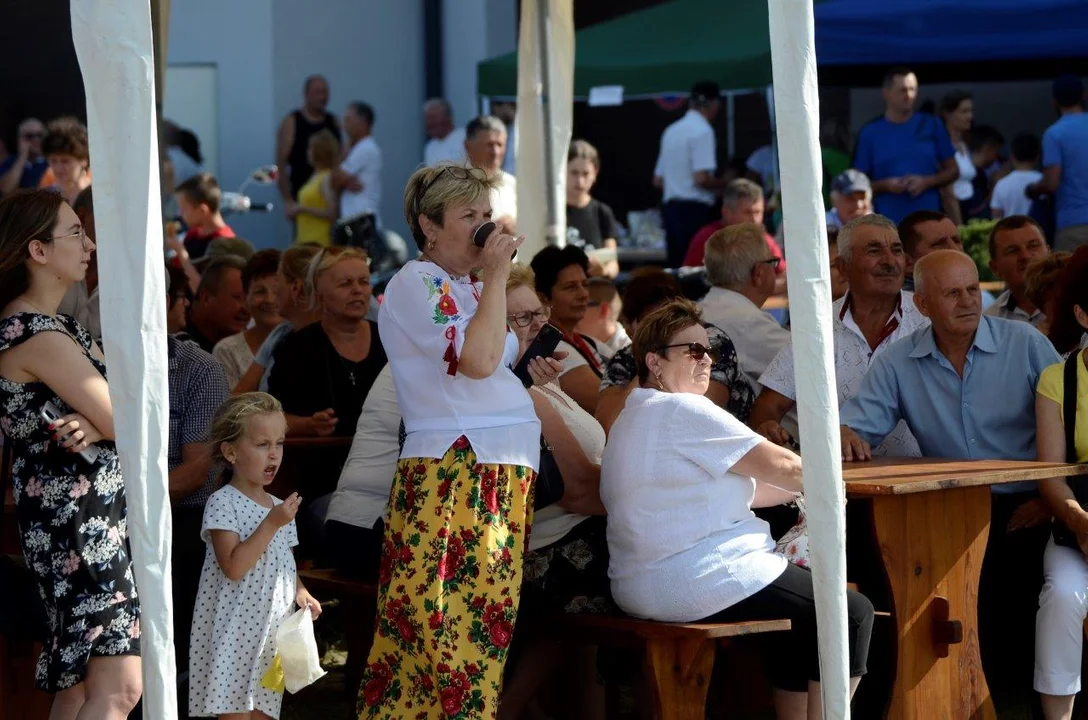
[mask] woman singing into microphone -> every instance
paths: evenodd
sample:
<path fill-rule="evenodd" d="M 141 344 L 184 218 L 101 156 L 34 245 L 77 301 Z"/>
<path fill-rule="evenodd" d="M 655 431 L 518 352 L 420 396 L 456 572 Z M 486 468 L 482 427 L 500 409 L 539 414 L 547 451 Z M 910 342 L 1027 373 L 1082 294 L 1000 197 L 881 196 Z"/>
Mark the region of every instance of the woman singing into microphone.
<path fill-rule="evenodd" d="M 388 284 L 379 316 L 379 329 L 391 366 L 407 435 L 391 493 L 380 574 L 378 624 L 360 694 L 360 717 L 391 718 L 426 716 L 494 717 L 519 600 L 525 534 L 531 518 L 531 490 L 540 455 L 540 427 L 531 398 L 511 369 L 519 354 L 518 338 L 507 328 L 505 287 L 520 240 L 493 230 L 481 248 L 472 243 L 475 230 L 491 218 L 490 195 L 494 184 L 480 169 L 440 164 L 415 171 L 405 190 L 405 216 L 422 256 L 404 266 Z M 529 369 L 536 384 L 556 379 L 562 364 L 553 359 L 536 358 Z M 482 269 L 482 282 L 472 273 Z"/>

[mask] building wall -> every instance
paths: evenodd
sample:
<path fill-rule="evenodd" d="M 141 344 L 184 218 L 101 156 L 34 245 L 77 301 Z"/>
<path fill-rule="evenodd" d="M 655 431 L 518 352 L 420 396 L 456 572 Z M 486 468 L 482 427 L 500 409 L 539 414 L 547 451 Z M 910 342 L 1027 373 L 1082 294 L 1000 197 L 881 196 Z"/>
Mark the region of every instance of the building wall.
<path fill-rule="evenodd" d="M 168 50 L 168 65 L 210 63 L 217 65 L 219 118 L 217 166 L 221 185 L 228 190 L 235 190 L 255 167 L 274 161 L 275 125 L 273 95 L 273 9 L 270 3 L 239 0 L 186 0 L 172 3 Z M 275 219 L 264 215 L 233 216 L 229 222 L 239 234 L 260 247 L 275 245 Z M 255 200 L 272 201 L 273 191 L 258 187 L 251 194 Z"/>
<path fill-rule="evenodd" d="M 389 228 L 404 235 L 407 231 L 402 218 L 401 199 L 405 181 L 420 161 L 424 136 L 420 107 L 424 99 L 422 3 L 367 0 L 321 0 L 320 5 L 304 0 L 276 0 L 254 3 L 243 0 L 187 0 L 173 3 L 168 53 L 170 64 L 214 63 L 218 69 L 218 165 L 220 183 L 228 191 L 237 188 L 254 168 L 275 161 L 275 134 L 282 117 L 300 104 L 304 78 L 316 72 L 328 77 L 331 87 L 330 110 L 340 116 L 349 101 L 360 100 L 371 104 L 376 112 L 375 137 L 384 152 L 382 216 Z M 229 218 L 238 233 L 260 247 L 285 246 L 291 242 L 291 225 L 282 217 L 282 204 L 274 187 L 249 187 L 246 192 L 256 201 L 275 203 L 273 215 L 254 214 Z"/>
<path fill-rule="evenodd" d="M 407 238 L 407 227 L 403 220 L 403 189 L 410 174 L 421 161 L 424 135 L 421 106 L 424 99 L 423 2 L 403 0 L 321 0 L 320 6 L 311 0 L 273 0 L 274 25 L 272 30 L 274 94 L 274 123 L 300 104 L 304 79 L 315 72 L 327 76 L 331 90 L 330 110 L 340 117 L 347 103 L 361 100 L 373 106 L 376 116 L 374 136 L 383 153 L 382 219 L 387 227 Z M 281 221 L 279 237 L 285 244 L 290 238 L 289 225 Z"/>
<path fill-rule="evenodd" d="M 442 13 L 443 71 L 444 95 L 453 107 L 455 122 L 462 127 L 479 112 L 477 93 L 477 64 L 481 61 L 516 50 L 518 0 L 444 0 Z"/>

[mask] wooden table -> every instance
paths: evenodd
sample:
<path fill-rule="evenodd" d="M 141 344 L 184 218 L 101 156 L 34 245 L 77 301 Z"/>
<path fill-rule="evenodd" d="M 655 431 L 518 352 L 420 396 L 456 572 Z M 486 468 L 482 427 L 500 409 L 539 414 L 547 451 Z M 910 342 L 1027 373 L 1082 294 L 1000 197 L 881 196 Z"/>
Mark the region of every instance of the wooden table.
<path fill-rule="evenodd" d="M 896 642 L 895 680 L 888 716 L 893 720 L 994 720 L 996 715 L 980 659 L 977 614 L 978 587 L 990 524 L 990 485 L 1088 473 L 1088 466 L 1022 461 L 951 461 L 895 458 L 848 464 L 843 468 L 848 498 L 871 501 L 874 532 L 890 587 Z"/>

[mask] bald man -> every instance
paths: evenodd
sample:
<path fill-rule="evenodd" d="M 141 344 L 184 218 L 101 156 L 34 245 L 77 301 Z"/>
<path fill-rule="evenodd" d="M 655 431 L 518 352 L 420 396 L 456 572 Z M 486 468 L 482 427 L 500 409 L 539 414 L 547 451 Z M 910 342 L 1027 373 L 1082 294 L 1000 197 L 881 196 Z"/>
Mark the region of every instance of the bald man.
<path fill-rule="evenodd" d="M 904 419 L 926 457 L 978 460 L 989 459 L 1036 460 L 1035 389 L 1043 369 L 1062 360 L 1046 338 L 1027 323 L 982 315 L 978 271 L 971 257 L 955 250 L 936 250 L 915 263 L 915 304 L 932 323 L 897 342 L 873 362 L 856 395 L 841 408 L 843 458 L 848 461 L 869 459 L 871 446 L 879 443 Z M 1031 693 L 1035 610 L 1042 581 L 1042 553 L 1050 533 L 1049 514 L 1032 481 L 992 486 L 991 529 L 980 591 L 980 631 L 984 665 L 991 687 L 999 684 Z"/>

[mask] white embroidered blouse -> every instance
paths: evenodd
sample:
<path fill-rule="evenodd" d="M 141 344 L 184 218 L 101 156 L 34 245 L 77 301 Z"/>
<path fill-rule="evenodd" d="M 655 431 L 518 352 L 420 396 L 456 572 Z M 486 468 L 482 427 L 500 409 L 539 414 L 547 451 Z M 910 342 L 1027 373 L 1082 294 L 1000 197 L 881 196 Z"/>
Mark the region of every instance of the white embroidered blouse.
<path fill-rule="evenodd" d="M 490 377 L 477 380 L 456 372 L 468 325 L 476 311 L 483 285 L 475 277 L 453 278 L 434 263 L 416 260 L 405 265 L 388 284 L 379 313 L 379 330 L 393 373 L 396 392 L 407 434 L 401 457 L 441 458 L 462 434 L 469 440 L 480 464 L 514 464 L 539 469 L 540 427 L 530 396 L 512 370 L 519 356 L 518 338 L 508 331 L 501 364 Z"/>

